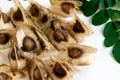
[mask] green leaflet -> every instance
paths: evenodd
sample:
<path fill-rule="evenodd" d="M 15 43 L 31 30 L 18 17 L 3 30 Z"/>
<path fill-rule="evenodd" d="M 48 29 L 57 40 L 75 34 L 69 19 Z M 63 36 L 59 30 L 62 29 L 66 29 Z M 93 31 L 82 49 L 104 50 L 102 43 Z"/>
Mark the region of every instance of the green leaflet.
<path fill-rule="evenodd" d="M 92 18 L 92 24 L 98 26 L 96 25 L 100 25 L 108 21 L 109 17 L 107 13 L 107 10 L 105 9 L 103 10 L 102 10 L 95 14 Z"/>
<path fill-rule="evenodd" d="M 107 0 L 101 0 L 101 3 L 100 1 L 102 8 L 107 8 L 108 6 L 107 2 L 105 1 Z"/>
<path fill-rule="evenodd" d="M 114 16 L 115 12 L 116 11 L 112 9 L 108 9 L 107 12 L 107 13 L 110 17 Z"/>
<path fill-rule="evenodd" d="M 108 7 L 111 7 L 115 6 L 116 2 L 115 0 L 106 0 Z"/>
<path fill-rule="evenodd" d="M 118 41 L 118 42 L 113 48 L 112 52 L 113 56 L 118 63 L 120 63 L 120 41 Z"/>
<path fill-rule="evenodd" d="M 91 1 L 84 3 L 82 7 L 81 8 L 81 9 L 83 12 L 85 16 L 90 16 L 96 12 L 99 6 L 99 4 L 100 0 L 91 0 Z"/>
<path fill-rule="evenodd" d="M 120 11 L 116 10 L 116 13 L 119 18 L 120 18 Z"/>

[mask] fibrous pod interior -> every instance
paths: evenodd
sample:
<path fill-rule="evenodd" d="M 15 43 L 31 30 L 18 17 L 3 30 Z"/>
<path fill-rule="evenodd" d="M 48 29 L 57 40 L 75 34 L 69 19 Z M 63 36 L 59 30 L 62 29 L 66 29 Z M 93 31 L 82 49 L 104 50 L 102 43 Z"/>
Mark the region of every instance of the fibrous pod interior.
<path fill-rule="evenodd" d="M 71 76 L 72 72 L 76 71 L 75 70 L 72 65 L 71 65 L 68 63 L 64 61 L 64 62 L 60 60 L 60 59 L 53 56 L 52 55 L 52 60 L 48 60 L 44 61 L 46 65 L 47 69 L 49 73 L 52 77 L 54 80 L 71 80 Z"/>
<path fill-rule="evenodd" d="M 87 65 L 91 64 L 95 56 L 96 50 L 97 49 L 87 46 L 75 44 L 71 44 L 73 45 L 66 45 L 64 46 L 68 49 L 66 51 L 64 50 L 65 51 L 60 51 L 59 57 L 64 60 L 69 62 L 75 65 Z"/>
<path fill-rule="evenodd" d="M 8 15 L 4 13 L 0 12 L 0 49 L 3 49 L 11 47 L 14 43 L 15 37 L 15 32 L 13 24 L 12 24 Z"/>
<path fill-rule="evenodd" d="M 36 57 L 32 58 L 31 62 L 30 63 L 28 68 L 28 72 L 30 80 L 52 80 L 52 79 L 47 71 L 47 70 L 43 62 L 41 62 L 43 61 L 38 58 L 34 58 Z"/>
<path fill-rule="evenodd" d="M 27 11 L 28 13 L 28 14 L 35 24 L 40 25 L 38 27 L 43 31 L 44 31 L 50 26 L 50 22 L 52 19 L 52 15 L 51 14 L 52 12 L 48 9 L 39 4 L 34 1 L 31 0 L 30 3 L 30 5 Z"/>
<path fill-rule="evenodd" d="M 70 16 L 72 11 L 73 12 L 75 13 L 77 10 L 78 6 L 81 6 L 82 4 L 83 3 L 73 0 L 50 0 L 51 4 L 51 10 L 55 13 L 61 16 L 66 17 Z"/>
<path fill-rule="evenodd" d="M 67 29 L 69 29 L 71 35 L 79 42 L 83 41 L 85 39 L 83 38 L 91 34 L 92 32 L 92 30 L 86 25 L 85 24 L 82 20 L 80 20 L 75 14 L 75 20 L 73 20 L 67 23 L 71 25 L 67 26 Z"/>
<path fill-rule="evenodd" d="M 18 71 L 27 69 L 26 68 L 27 64 L 27 59 L 21 50 L 15 45 L 13 48 L 11 48 L 9 53 L 8 56 L 10 62 L 11 68 L 13 71 L 17 71 L 16 70 Z"/>

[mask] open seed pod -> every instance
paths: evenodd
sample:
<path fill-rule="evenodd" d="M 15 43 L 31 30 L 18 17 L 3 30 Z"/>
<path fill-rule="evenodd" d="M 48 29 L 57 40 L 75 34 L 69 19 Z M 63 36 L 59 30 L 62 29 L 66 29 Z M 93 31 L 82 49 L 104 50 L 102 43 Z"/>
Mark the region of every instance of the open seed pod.
<path fill-rule="evenodd" d="M 4 64 L 3 64 L 1 65 L 0 66 L 0 80 L 20 80 L 20 78 L 21 78 L 25 75 L 21 72 L 19 72 L 15 71 L 17 72 L 12 72 L 11 68 L 8 66 Z"/>
<path fill-rule="evenodd" d="M 73 72 L 77 71 L 76 70 L 72 65 L 65 61 L 63 61 L 57 57 L 56 57 L 52 55 L 51 58 L 51 60 L 48 60 L 44 61 L 46 67 L 49 73 L 53 79 L 54 80 L 72 80 L 72 76 L 71 76 Z"/>
<path fill-rule="evenodd" d="M 50 23 L 52 19 L 52 14 L 51 16 L 52 13 L 49 9 L 44 7 L 36 2 L 32 0 L 29 0 L 30 4 L 30 5 L 27 11 L 28 13 L 28 14 L 33 21 L 36 25 L 40 25 L 38 27 L 43 31 L 45 31 L 50 25 Z"/>
<path fill-rule="evenodd" d="M 72 15 L 71 11 L 72 12 L 76 13 L 79 6 L 83 5 L 82 4 L 80 1 L 74 0 L 50 0 L 51 4 L 51 10 L 55 13 L 61 16 L 66 17 L 70 16 Z"/>
<path fill-rule="evenodd" d="M 46 37 L 41 31 L 41 30 L 37 28 L 31 20 L 30 20 L 25 11 L 21 5 L 18 1 L 19 0 L 14 0 L 14 1 L 16 5 L 16 7 L 11 9 L 11 19 L 12 19 L 14 24 L 18 27 L 16 37 L 17 37 L 17 41 L 19 46 L 17 46 L 25 52 L 28 52 L 35 51 L 35 54 L 36 52 L 38 56 L 42 51 L 51 49 L 51 45 L 52 46 L 48 41 Z M 18 17 L 19 15 L 23 15 L 19 17 Z M 22 21 L 21 19 L 22 17 Z"/>
<path fill-rule="evenodd" d="M 75 65 L 79 66 L 83 65 L 87 65 L 91 64 L 94 59 L 94 58 L 96 54 L 96 49 L 92 47 L 82 45 L 76 44 L 71 44 L 67 45 L 63 45 L 66 47 L 66 50 L 62 51 L 61 50 L 59 55 L 58 55 L 63 61 L 67 61 Z"/>
<path fill-rule="evenodd" d="M 22 51 L 15 45 L 13 45 L 15 46 L 11 48 L 9 53 L 8 56 L 11 67 L 12 70 L 14 71 L 18 70 L 16 71 L 26 70 L 27 66 L 28 59 L 27 59 Z"/>
<path fill-rule="evenodd" d="M 49 74 L 43 62 L 41 61 L 43 60 L 38 59 L 40 58 L 34 57 L 33 58 L 30 63 L 28 69 L 29 79 L 32 80 L 53 80 Z"/>
<path fill-rule="evenodd" d="M 8 15 L 4 13 L 3 14 L 0 10 L 0 49 L 11 48 L 9 47 L 13 46 L 15 38 L 14 39 L 15 35 L 15 32 L 13 24 L 12 24 L 10 19 Z"/>
<path fill-rule="evenodd" d="M 80 21 L 80 17 L 79 19 L 77 15 L 74 15 L 74 17 L 75 19 L 67 23 L 71 25 L 68 26 L 68 28 L 71 34 L 78 42 L 81 42 L 85 39 L 83 38 L 93 33 L 92 29 L 91 29 L 86 25 L 85 24 L 81 19 Z"/>
<path fill-rule="evenodd" d="M 51 23 L 51 28 L 49 28 L 45 31 L 45 35 L 49 38 L 50 42 L 58 49 L 60 50 L 65 48 L 64 45 L 65 44 L 74 43 L 78 43 L 71 37 L 72 36 L 68 34 L 70 33 L 66 32 L 68 31 L 63 28 L 67 25 L 64 24 L 60 21 L 56 19 L 54 19 Z"/>

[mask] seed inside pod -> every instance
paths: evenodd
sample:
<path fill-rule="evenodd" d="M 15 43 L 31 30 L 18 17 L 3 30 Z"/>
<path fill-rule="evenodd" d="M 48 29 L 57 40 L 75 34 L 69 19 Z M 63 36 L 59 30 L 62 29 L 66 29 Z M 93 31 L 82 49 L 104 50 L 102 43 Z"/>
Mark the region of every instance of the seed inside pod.
<path fill-rule="evenodd" d="M 21 10 L 18 8 L 16 12 L 13 14 L 13 18 L 17 21 L 23 21 L 23 16 Z"/>
<path fill-rule="evenodd" d="M 68 48 L 68 56 L 72 58 L 79 58 L 82 54 L 83 52 L 84 51 L 78 48 L 74 48 L 76 47 L 72 48 Z"/>
<path fill-rule="evenodd" d="M 67 2 L 63 3 L 62 3 L 61 7 L 62 5 L 62 9 L 65 13 L 69 14 L 71 9 L 74 8 L 74 4 Z"/>
<path fill-rule="evenodd" d="M 85 31 L 83 27 L 80 22 L 76 21 L 76 22 L 73 27 L 73 31 L 77 33 L 81 33 L 85 32 Z"/>
<path fill-rule="evenodd" d="M 2 13 L 2 15 L 4 23 L 8 23 L 10 19 L 6 14 Z"/>
<path fill-rule="evenodd" d="M 57 42 L 66 41 L 67 41 L 67 35 L 63 30 L 58 29 L 54 32 L 53 36 L 54 38 Z"/>
<path fill-rule="evenodd" d="M 41 19 L 42 23 L 44 23 L 48 21 L 48 16 L 47 15 L 43 15 L 42 20 Z"/>
<path fill-rule="evenodd" d="M 15 60 L 17 59 L 15 58 L 18 58 L 18 60 L 23 59 L 25 58 L 24 54 L 16 47 L 14 48 L 13 49 L 11 53 L 11 58 Z M 17 57 L 16 56 L 17 54 Z"/>
<path fill-rule="evenodd" d="M 32 16 L 37 17 L 39 16 L 39 11 L 38 7 L 34 4 L 33 3 L 30 9 L 30 12 Z"/>
<path fill-rule="evenodd" d="M 55 30 L 54 25 L 54 20 L 52 20 L 51 23 L 50 28 L 53 30 Z"/>
<path fill-rule="evenodd" d="M 33 76 L 34 80 L 42 80 L 42 78 L 41 73 L 38 67 L 37 66 L 34 70 Z"/>
<path fill-rule="evenodd" d="M 0 44 L 5 44 L 10 40 L 10 36 L 8 34 L 4 33 L 0 33 Z"/>
<path fill-rule="evenodd" d="M 58 77 L 62 78 L 66 76 L 67 74 L 66 70 L 61 66 L 62 65 L 57 62 L 54 67 L 53 69 L 53 73 Z"/>
<path fill-rule="evenodd" d="M 8 80 L 9 76 L 6 74 L 2 72 L 0 74 L 0 80 Z"/>
<path fill-rule="evenodd" d="M 36 48 L 36 44 L 34 40 L 30 37 L 26 36 L 23 41 L 23 45 L 22 50 L 25 51 L 30 51 L 35 49 Z"/>

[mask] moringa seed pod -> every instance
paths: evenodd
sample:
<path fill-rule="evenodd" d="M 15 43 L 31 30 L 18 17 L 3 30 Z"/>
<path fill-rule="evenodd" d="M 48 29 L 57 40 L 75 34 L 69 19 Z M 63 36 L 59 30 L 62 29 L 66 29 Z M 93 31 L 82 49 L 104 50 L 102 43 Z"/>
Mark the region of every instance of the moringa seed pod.
<path fill-rule="evenodd" d="M 66 48 L 66 50 L 60 51 L 60 54 L 58 55 L 62 60 L 67 61 L 75 65 L 79 66 L 83 65 L 87 65 L 91 64 L 96 54 L 96 49 L 92 47 L 82 45 L 76 44 L 70 44 L 68 45 L 64 45 Z"/>
<path fill-rule="evenodd" d="M 0 49 L 4 49 L 9 48 L 12 46 L 13 46 L 15 39 L 15 32 L 13 24 L 12 24 L 10 19 L 8 15 L 7 14 L 0 11 Z"/>
<path fill-rule="evenodd" d="M 76 39 L 74 40 L 78 40 L 76 41 L 81 42 L 85 39 L 83 38 L 93 33 L 92 29 L 89 28 L 83 21 L 79 19 L 77 15 L 74 15 L 74 20 L 68 22 L 67 24 L 68 24 L 67 28 L 70 32 L 70 33 L 72 36 L 73 37 Z"/>
<path fill-rule="evenodd" d="M 38 59 L 40 58 L 35 57 L 34 56 L 30 62 L 28 69 L 29 79 L 32 80 L 53 80 L 49 74 L 43 62 L 41 61 L 43 60 Z"/>
<path fill-rule="evenodd" d="M 0 67 L 0 80 L 20 80 L 20 78 L 21 78 L 25 75 L 21 72 L 17 72 L 19 71 L 12 72 L 11 68 L 7 65 L 3 64 L 1 64 Z"/>
<path fill-rule="evenodd" d="M 32 0 L 29 0 L 30 4 L 30 6 L 29 6 L 27 11 L 29 16 L 36 25 L 40 25 L 38 27 L 43 31 L 45 31 L 50 25 L 51 20 L 53 19 L 52 16 L 53 16 L 51 11 L 47 8 L 44 7 L 36 2 Z"/>
<path fill-rule="evenodd" d="M 44 62 L 49 73 L 54 80 L 71 80 L 71 77 L 72 73 L 76 71 L 76 70 L 72 65 L 65 61 L 64 62 L 60 59 L 59 58 L 52 55 L 51 54 L 51 59 L 49 60 L 44 61 Z"/>
<path fill-rule="evenodd" d="M 61 16 L 66 17 L 73 15 L 70 13 L 72 12 L 76 13 L 77 12 L 77 8 L 82 5 L 82 3 L 74 0 L 50 0 L 52 7 L 51 5 L 51 10 L 55 13 Z"/>
<path fill-rule="evenodd" d="M 8 56 L 11 67 L 12 70 L 14 71 L 18 70 L 17 71 L 25 70 L 27 67 L 27 60 L 28 60 L 25 56 L 23 52 L 24 51 L 21 51 L 15 44 L 15 46 L 11 48 L 9 53 Z"/>

